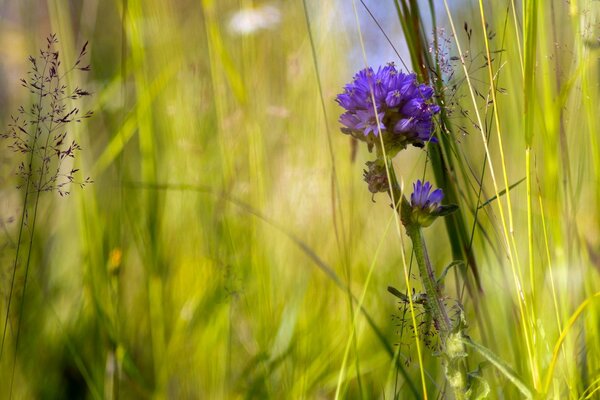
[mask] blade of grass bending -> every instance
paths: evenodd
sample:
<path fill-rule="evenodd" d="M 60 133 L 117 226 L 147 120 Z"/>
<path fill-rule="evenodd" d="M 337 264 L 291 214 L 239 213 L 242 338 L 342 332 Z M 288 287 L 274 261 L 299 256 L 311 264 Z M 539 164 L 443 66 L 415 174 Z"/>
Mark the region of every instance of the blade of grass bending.
<path fill-rule="evenodd" d="M 497 196 L 494 196 L 482 203 L 478 208 L 479 209 L 480 209 L 488 205 L 494 201 L 498 198 L 498 196 L 503 196 L 507 191 L 507 189 L 504 189 L 499 192 Z M 513 189 L 520 184 L 526 180 L 526 176 L 522 178 L 516 182 L 509 186 L 508 191 L 512 190 Z"/>
<path fill-rule="evenodd" d="M 514 370 L 501 359 L 485 347 L 473 341 L 469 338 L 463 338 L 462 342 L 478 352 L 491 363 L 508 379 L 512 382 L 527 399 L 532 399 L 533 397 L 532 391 L 519 377 Z"/>
<path fill-rule="evenodd" d="M 323 273 L 339 288 L 345 291 L 349 290 L 347 286 L 338 276 L 333 269 L 326 264 L 307 244 L 280 224 L 272 220 L 248 204 L 236 198 L 225 193 L 219 192 L 208 186 L 191 185 L 183 184 L 161 184 L 142 182 L 131 182 L 125 183 L 126 187 L 136 189 L 190 191 L 212 195 L 228 202 L 232 204 L 276 229 L 289 239 L 304 252 Z M 393 360 L 395 355 L 393 347 L 388 341 L 371 316 L 362 305 L 359 309 L 376 336 L 387 353 Z M 415 399 L 422 399 L 422 397 L 408 373 L 400 361 L 396 360 L 396 365 L 405 379 Z M 353 301 L 358 304 L 360 300 L 350 291 Z"/>
<path fill-rule="evenodd" d="M 600 391 L 600 376 L 599 376 L 585 389 L 579 398 L 579 400 L 584 400 L 592 398 L 592 396 L 595 392 Z M 595 389 L 594 385 L 596 385 Z"/>
<path fill-rule="evenodd" d="M 544 382 L 544 387 L 543 392 L 547 394 L 552 378 L 559 352 L 566 337 L 570 330 L 573 326 L 578 318 L 588 305 L 594 300 L 598 297 L 600 297 L 600 292 L 596 292 L 596 293 L 589 297 L 583 302 L 580 305 L 577 309 L 568 320 L 564 329 L 561 333 L 555 345 L 553 350 L 552 359 L 549 365 Z"/>

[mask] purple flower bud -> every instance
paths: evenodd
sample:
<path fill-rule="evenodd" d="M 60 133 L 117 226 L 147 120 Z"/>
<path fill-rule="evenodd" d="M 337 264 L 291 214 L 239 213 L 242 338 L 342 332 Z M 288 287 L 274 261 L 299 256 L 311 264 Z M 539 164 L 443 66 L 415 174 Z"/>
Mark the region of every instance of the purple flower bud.
<path fill-rule="evenodd" d="M 394 133 L 400 134 L 409 132 L 413 130 L 414 128 L 414 120 L 410 118 L 406 118 L 408 119 L 400 119 L 396 124 L 394 127 Z"/>
<path fill-rule="evenodd" d="M 429 226 L 438 215 L 442 208 L 441 203 L 443 199 L 444 195 L 441 189 L 437 189 L 431 192 L 432 186 L 429 182 L 422 183 L 419 179 L 417 182 L 413 184 L 413 192 L 411 195 L 411 203 L 413 219 L 415 222 L 422 226 Z"/>
<path fill-rule="evenodd" d="M 423 100 L 419 98 L 414 98 L 407 101 L 404 105 L 400 110 L 402 114 L 415 117 L 420 116 L 422 112 L 423 106 L 425 104 Z"/>
<path fill-rule="evenodd" d="M 424 184 L 418 179 L 417 182 L 413 184 L 413 192 L 411 195 L 411 204 L 413 208 L 418 208 L 422 210 L 428 210 L 432 212 L 437 210 L 441 204 L 440 204 L 444 196 L 441 189 L 437 189 L 430 193 L 432 186 L 427 180 Z"/>
<path fill-rule="evenodd" d="M 433 88 L 427 85 L 419 85 L 418 90 L 420 95 L 422 99 L 427 100 L 431 99 L 434 93 L 434 92 Z"/>
<path fill-rule="evenodd" d="M 395 90 L 391 91 L 387 94 L 386 99 L 386 105 L 391 108 L 397 107 L 400 103 L 402 100 L 402 96 L 399 90 Z"/>

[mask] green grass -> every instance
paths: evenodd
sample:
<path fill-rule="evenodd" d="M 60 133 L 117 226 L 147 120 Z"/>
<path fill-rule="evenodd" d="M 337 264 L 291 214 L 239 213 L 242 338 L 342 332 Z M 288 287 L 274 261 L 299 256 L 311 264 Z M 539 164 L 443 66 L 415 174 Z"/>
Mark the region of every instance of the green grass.
<path fill-rule="evenodd" d="M 339 133 L 339 108 L 332 100 L 355 71 L 349 66 L 370 62 L 346 58 L 351 48 L 370 45 L 362 35 L 379 35 L 360 2 L 273 2 L 281 10 L 281 25 L 246 36 L 235 36 L 227 29 L 230 15 L 253 1 L 130 0 L 71 3 L 57 0 L 27 4 L 39 8 L 43 23 L 34 23 L 27 7 L 16 7 L 0 34 L 19 38 L 20 47 L 2 49 L 7 58 L 2 78 L 9 94 L 0 115 L 3 125 L 25 98 L 14 77 L 26 74 L 26 53 L 34 53 L 49 32 L 57 32 L 65 65 L 74 60 L 81 45 L 88 39 L 92 71 L 84 85 L 95 93 L 87 104 L 96 115 L 72 131 L 84 148 L 76 164 L 96 182 L 63 198 L 42 194 L 33 245 L 12 398 L 431 398 L 448 392 L 440 359 L 412 336 L 410 310 L 402 329 L 398 320 L 404 313 L 386 287 L 421 289 L 408 240 L 383 193 L 372 199 L 362 179 L 363 163 L 373 157 L 360 145 L 354 161 L 348 136 Z M 445 92 L 447 105 L 454 110 L 439 120 L 446 131 L 439 146 L 402 151 L 393 162 L 406 189 L 423 174 L 443 188 L 461 211 L 424 231 L 431 258 L 439 273 L 454 260 L 468 260 L 469 269 L 453 268 L 446 278 L 445 295 L 462 302 L 469 325 L 471 371 L 483 362 L 483 375 L 491 387 L 490 398 L 520 398 L 526 386 L 544 398 L 594 399 L 600 387 L 600 145 L 598 141 L 598 4 L 593 2 L 530 2 L 515 11 L 511 2 L 468 2 L 456 9 L 437 2 L 435 25 L 452 33 L 452 55 L 469 50 L 469 58 L 455 61 L 456 93 Z M 407 34 L 389 39 L 410 51 L 406 60 L 436 69 L 436 58 L 426 50 L 431 37 L 430 5 L 419 1 L 391 1 L 379 4 Z M 14 155 L 1 147 L 1 219 L 20 215 L 22 200 L 12 181 Z M 1 237 L 0 320 L 4 321 L 14 249 L 18 226 L 12 222 Z M 14 297 L 5 353 L 0 361 L 0 399 L 8 398 L 20 297 Z M 20 262 L 14 291 L 20 296 L 25 272 Z M 363 25 L 339 26 L 339 19 L 353 21 L 357 12 Z M 415 68 L 423 78 L 435 76 L 425 68 Z M 473 31 L 470 40 L 462 28 L 465 21 Z M 391 46 L 388 58 L 400 64 Z"/>

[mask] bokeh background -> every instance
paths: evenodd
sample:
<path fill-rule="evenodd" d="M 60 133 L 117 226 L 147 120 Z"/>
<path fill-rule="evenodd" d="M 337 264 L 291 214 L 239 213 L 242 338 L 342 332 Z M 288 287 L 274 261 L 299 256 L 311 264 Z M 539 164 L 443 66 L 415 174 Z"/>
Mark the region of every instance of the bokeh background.
<path fill-rule="evenodd" d="M 64 66 L 72 63 L 87 40 L 91 72 L 69 74 L 69 82 L 94 92 L 80 107 L 94 111 L 94 117 L 69 129 L 84 149 L 73 163 L 95 182 L 64 197 L 51 193 L 42 194 L 25 297 L 23 260 L 19 260 L 5 349 L 0 364 L 0 398 L 12 397 L 25 399 L 172 398 L 412 398 L 423 396 L 413 334 L 401 302 L 386 291 L 389 285 L 405 291 L 402 251 L 410 264 L 410 243 L 396 227 L 388 200 L 382 193 L 373 199 L 362 179 L 364 163 L 374 156 L 339 132 L 340 108 L 333 100 L 357 69 L 392 61 L 404 69 L 413 69 L 397 1 L 105 0 L 1 0 L 0 9 L 0 119 L 4 127 L 18 107 L 32 102 L 18 81 L 28 71 L 28 54 L 36 55 L 50 33 L 56 33 Z M 462 168 L 447 173 L 460 189 L 460 214 L 468 226 L 483 288 L 474 294 L 465 290 L 465 273 L 449 272 L 445 289 L 450 304 L 462 303 L 472 336 L 495 353 L 535 388 L 548 369 L 560 334 L 566 332 L 551 390 L 555 398 L 584 398 L 600 386 L 599 303 L 594 300 L 570 323 L 574 310 L 600 288 L 600 150 L 598 142 L 599 1 L 555 1 L 539 6 L 535 83 L 530 101 L 534 118 L 531 196 L 525 183 L 524 91 L 523 52 L 533 43 L 523 43 L 523 7 L 511 1 L 483 2 L 493 52 L 498 118 L 494 119 L 479 3 L 474 1 L 433 2 L 421 4 L 423 34 L 431 40 L 437 34 L 448 68 L 443 77 L 453 131 L 441 133 L 454 143 L 452 158 Z M 3 145 L 0 151 L 0 317 L 4 327 L 19 217 L 24 203 L 14 176 L 19 157 Z M 427 149 L 410 148 L 395 158 L 397 172 L 407 188 L 422 175 L 431 179 Z M 439 272 L 454 260 L 443 220 L 425 231 L 432 260 Z M 520 394 L 507 378 L 473 354 L 471 369 L 481 366 L 494 398 L 518 398 Z M 430 399 L 446 394 L 441 361 L 426 348 L 423 362 Z M 528 304 L 529 337 L 523 333 L 512 266 L 517 265 Z M 512 198 L 496 197 L 481 133 L 489 138 L 490 159 L 502 191 L 505 171 Z M 458 55 L 458 39 L 476 97 L 473 103 Z M 528 338 L 532 340 L 538 371 L 533 371 L 525 355 Z M 15 358 L 15 332 L 24 300 L 20 342 Z M 512 221 L 506 242 L 503 227 L 510 211 Z M 476 110 L 486 122 L 483 128 L 476 122 Z M 532 225 L 528 227 L 528 204 L 532 204 Z M 434 31 L 430 4 L 438 24 Z M 453 35 L 448 14 L 458 30 Z M 502 139 L 502 158 L 496 128 Z"/>

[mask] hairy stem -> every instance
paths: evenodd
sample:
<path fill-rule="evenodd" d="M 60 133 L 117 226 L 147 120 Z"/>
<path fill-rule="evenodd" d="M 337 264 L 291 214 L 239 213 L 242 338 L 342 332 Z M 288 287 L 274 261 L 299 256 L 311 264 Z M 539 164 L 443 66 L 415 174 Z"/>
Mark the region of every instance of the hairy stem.
<path fill-rule="evenodd" d="M 441 292 L 432 266 L 427 251 L 422 231 L 420 226 L 411 221 L 411 205 L 401 191 L 391 160 L 388 160 L 389 175 L 390 183 L 388 192 L 389 196 L 397 202 L 396 211 L 400 213 L 401 219 L 406 231 L 412 242 L 415 256 L 419 269 L 420 278 L 428 299 L 433 315 L 434 322 L 444 345 L 446 337 L 451 329 L 451 322 L 441 296 Z"/>
<path fill-rule="evenodd" d="M 441 292 L 427 252 L 422 230 L 418 225 L 413 224 L 405 225 L 408 234 L 413 244 L 413 250 L 419 269 L 421 281 L 427 295 L 428 304 L 433 315 L 432 316 L 437 329 L 439 331 L 442 343 L 445 347 L 446 338 L 451 329 L 451 322 L 442 298 Z M 407 202 L 404 198 L 402 202 Z"/>
<path fill-rule="evenodd" d="M 466 324 L 461 319 L 454 328 L 442 296 L 441 289 L 429 258 L 423 232 L 421 226 L 413 220 L 411 205 L 403 194 L 395 174 L 392 162 L 388 158 L 389 182 L 388 196 L 393 199 L 398 199 L 395 209 L 400 215 L 402 222 L 413 245 L 413 252 L 418 265 L 420 278 L 427 297 L 427 310 L 439 334 L 441 345 L 441 353 L 443 358 L 446 378 L 454 393 L 454 398 L 458 400 L 468 399 L 472 396 L 465 359 L 467 355 L 464 344 L 461 340 L 463 336 L 463 328 Z"/>

